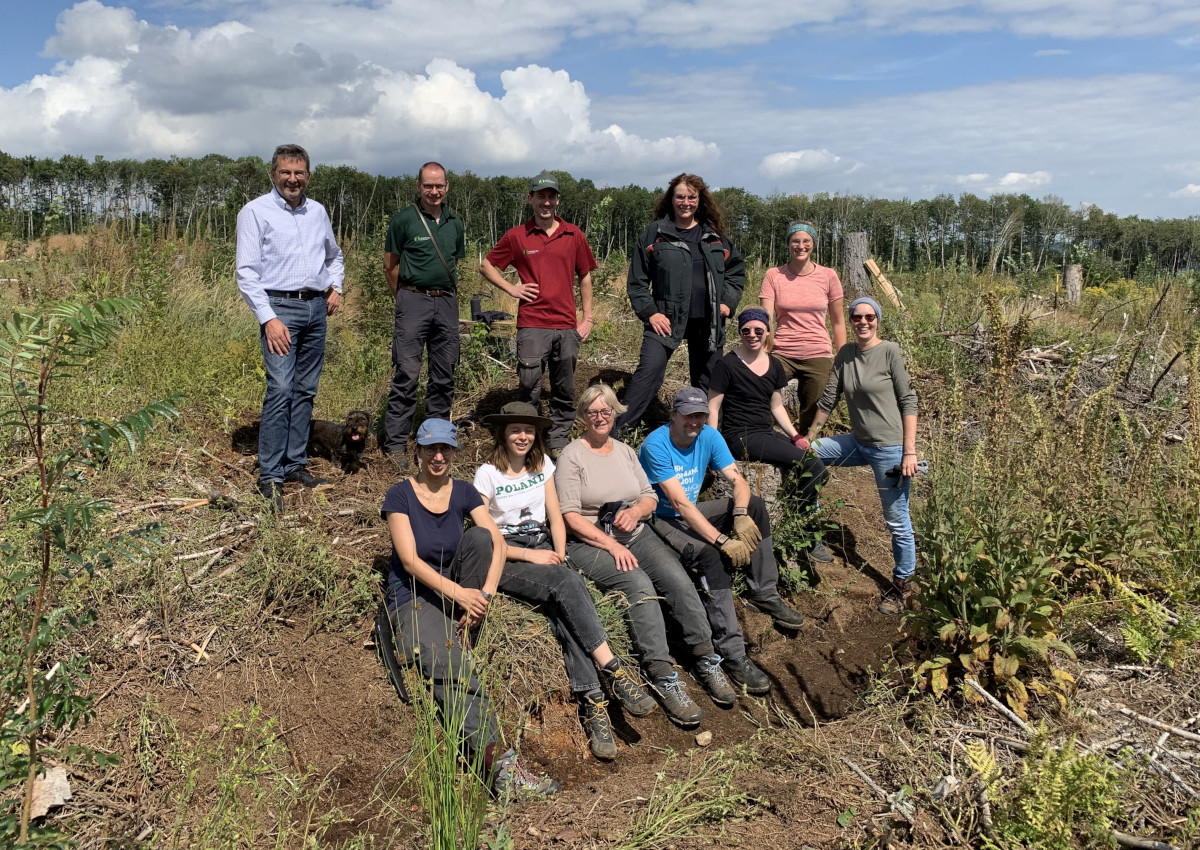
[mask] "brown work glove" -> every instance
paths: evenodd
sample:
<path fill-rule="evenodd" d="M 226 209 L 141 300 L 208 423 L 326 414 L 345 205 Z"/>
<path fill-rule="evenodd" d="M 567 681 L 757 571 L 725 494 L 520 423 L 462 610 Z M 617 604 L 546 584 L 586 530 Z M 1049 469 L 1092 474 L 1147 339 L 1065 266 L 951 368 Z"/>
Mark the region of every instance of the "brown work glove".
<path fill-rule="evenodd" d="M 724 543 L 719 546 L 720 550 L 730 561 L 734 567 L 744 567 L 749 565 L 751 556 L 753 549 L 745 541 L 732 537 L 728 537 Z"/>
<path fill-rule="evenodd" d="M 748 516 L 744 515 L 733 516 L 733 525 L 735 534 L 740 540 L 745 542 L 753 551 L 762 540 L 762 535 L 755 521 Z"/>

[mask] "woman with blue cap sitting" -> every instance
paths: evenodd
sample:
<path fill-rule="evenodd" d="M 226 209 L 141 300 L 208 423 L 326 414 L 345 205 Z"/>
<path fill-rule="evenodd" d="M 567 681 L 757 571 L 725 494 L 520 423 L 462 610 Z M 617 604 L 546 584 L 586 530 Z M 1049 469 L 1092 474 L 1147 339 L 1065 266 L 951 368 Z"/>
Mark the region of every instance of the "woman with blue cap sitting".
<path fill-rule="evenodd" d="M 886 524 L 891 535 L 894 562 L 893 579 L 879 606 L 880 613 L 895 615 L 901 613 L 916 563 L 915 541 L 909 511 L 910 482 L 918 469 L 916 443 L 917 421 L 917 401 L 899 344 L 879 338 L 881 311 L 878 301 L 866 297 L 855 300 L 849 307 L 853 340 L 838 350 L 824 395 L 820 399 L 814 421 L 798 445 L 812 448 L 828 466 L 869 465 L 873 471 Z M 814 439 L 843 395 L 846 400 L 852 432 Z"/>
<path fill-rule="evenodd" d="M 784 478 L 784 485 L 795 497 L 794 508 L 803 513 L 816 507 L 817 487 L 824 479 L 824 464 L 806 447 L 796 446 L 797 428 L 791 421 L 782 399 L 782 391 L 789 379 L 783 364 L 768 353 L 771 339 L 768 312 L 760 307 L 749 307 L 738 315 L 740 345 L 714 363 L 708 391 L 709 425 L 721 431 L 735 459 L 776 464 Z M 818 540 L 810 544 L 808 555 L 812 561 L 829 562 L 833 557 Z M 777 424 L 784 433 L 774 430 Z"/>
<path fill-rule="evenodd" d="M 501 578 L 506 546 L 479 493 L 471 483 L 451 478 L 450 469 L 458 446 L 456 426 L 443 419 L 427 419 L 419 427 L 416 438 L 417 473 L 389 488 L 380 511 L 388 526 L 393 547 L 385 595 L 397 660 L 403 665 L 419 665 L 422 674 L 431 684 L 433 696 L 443 715 L 460 717 L 467 755 L 479 760 L 495 795 L 552 796 L 561 788 L 553 779 L 531 775 L 519 764 L 512 749 L 498 753 L 499 725 L 460 636 L 482 621 Z M 465 519 L 470 518 L 475 525 L 464 531 Z"/>

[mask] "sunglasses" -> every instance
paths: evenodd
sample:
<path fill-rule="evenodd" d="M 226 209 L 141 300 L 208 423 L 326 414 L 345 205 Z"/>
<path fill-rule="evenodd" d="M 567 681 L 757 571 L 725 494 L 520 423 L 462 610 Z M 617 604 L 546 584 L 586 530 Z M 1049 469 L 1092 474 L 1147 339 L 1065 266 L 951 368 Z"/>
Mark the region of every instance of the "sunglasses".
<path fill-rule="evenodd" d="M 873 314 L 854 314 L 850 316 L 851 320 L 857 322 L 861 321 L 863 322 L 872 323 L 876 321 L 878 317 Z"/>
<path fill-rule="evenodd" d="M 754 328 L 746 327 L 740 329 L 739 332 L 742 336 L 752 336 L 757 337 L 764 336 L 767 331 L 763 328 Z"/>

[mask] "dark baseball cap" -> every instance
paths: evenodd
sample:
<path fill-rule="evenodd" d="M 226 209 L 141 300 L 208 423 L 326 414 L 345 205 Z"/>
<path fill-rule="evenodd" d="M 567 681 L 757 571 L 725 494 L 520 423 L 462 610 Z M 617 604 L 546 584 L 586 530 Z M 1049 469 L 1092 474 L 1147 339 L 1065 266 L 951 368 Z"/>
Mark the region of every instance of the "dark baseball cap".
<path fill-rule="evenodd" d="M 556 192 L 561 193 L 557 179 L 553 174 L 547 171 L 544 171 L 531 181 L 529 192 L 531 194 L 543 189 L 552 189 Z"/>
<path fill-rule="evenodd" d="M 683 415 L 689 415 L 709 411 L 707 396 L 702 390 L 694 387 L 685 387 L 677 392 L 674 398 L 673 410 Z"/>

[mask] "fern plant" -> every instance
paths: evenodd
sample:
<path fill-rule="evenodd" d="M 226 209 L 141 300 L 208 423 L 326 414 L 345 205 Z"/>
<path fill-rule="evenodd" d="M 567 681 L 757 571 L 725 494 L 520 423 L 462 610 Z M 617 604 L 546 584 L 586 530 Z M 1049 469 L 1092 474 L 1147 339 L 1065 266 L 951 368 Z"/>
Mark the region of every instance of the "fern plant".
<path fill-rule="evenodd" d="M 0 334 L 0 428 L 15 435 L 17 448 L 33 456 L 6 492 L 9 502 L 0 542 L 0 682 L 0 798 L 17 801 L 0 810 L 0 845 L 22 847 L 63 845 L 56 831 L 31 825 L 34 790 L 38 774 L 49 760 L 97 759 L 97 753 L 78 748 L 59 749 L 56 740 L 92 716 L 91 701 L 79 693 L 77 685 L 86 677 L 85 657 L 53 658 L 63 638 L 89 620 L 92 614 L 73 610 L 58 599 L 61 588 L 81 571 L 90 575 L 97 566 L 111 567 L 116 557 L 138 555 L 155 536 L 151 527 L 95 543 L 88 542 L 108 504 L 87 494 L 86 472 L 94 470 L 122 445 L 133 452 L 158 418 L 175 418 L 175 397 L 156 401 L 126 416 L 112 420 L 73 417 L 55 407 L 55 387 L 87 371 L 98 354 L 118 336 L 124 318 L 139 310 L 138 301 L 120 298 L 87 305 L 67 302 L 41 314 L 15 313 Z"/>

